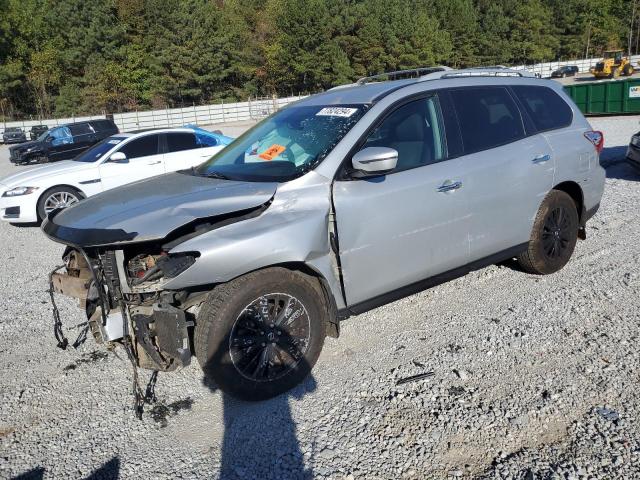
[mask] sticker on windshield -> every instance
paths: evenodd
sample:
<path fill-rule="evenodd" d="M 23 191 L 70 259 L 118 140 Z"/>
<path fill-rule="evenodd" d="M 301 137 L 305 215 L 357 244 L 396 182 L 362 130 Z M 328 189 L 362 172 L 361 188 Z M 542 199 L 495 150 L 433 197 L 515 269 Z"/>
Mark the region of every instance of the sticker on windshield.
<path fill-rule="evenodd" d="M 318 112 L 315 116 L 328 116 L 343 117 L 347 118 L 351 116 L 358 111 L 356 108 L 334 107 L 325 107 Z"/>
<path fill-rule="evenodd" d="M 266 150 L 262 153 L 258 155 L 261 158 L 268 161 L 272 160 L 286 150 L 286 147 L 277 144 L 273 144 Z"/>
<path fill-rule="evenodd" d="M 123 140 L 117 139 L 112 139 L 107 141 L 108 144 L 116 145 L 120 143 Z"/>

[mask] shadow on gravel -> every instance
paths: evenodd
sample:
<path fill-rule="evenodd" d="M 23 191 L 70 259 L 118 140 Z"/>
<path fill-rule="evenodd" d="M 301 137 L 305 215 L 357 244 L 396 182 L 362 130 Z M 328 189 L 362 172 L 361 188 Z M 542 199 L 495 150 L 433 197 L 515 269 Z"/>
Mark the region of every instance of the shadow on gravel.
<path fill-rule="evenodd" d="M 606 174 L 607 178 L 624 180 L 631 181 L 640 182 L 640 171 L 635 169 L 630 165 L 624 161 L 620 162 L 617 162 L 606 166 Z"/>
<path fill-rule="evenodd" d="M 40 226 L 40 224 L 36 222 L 30 223 L 22 223 L 10 222 L 10 226 L 11 225 L 18 228 L 39 227 Z"/>
<path fill-rule="evenodd" d="M 116 480 L 119 478 L 120 466 L 120 461 L 118 457 L 113 457 L 112 459 L 86 477 L 86 480 Z"/>
<path fill-rule="evenodd" d="M 316 382 L 311 373 L 303 382 L 284 394 L 266 401 L 249 402 L 238 400 L 222 392 L 224 430 L 221 451 L 220 480 L 244 480 L 248 478 L 258 478 L 262 480 L 278 480 L 282 479 L 303 480 L 310 480 L 314 478 L 313 470 L 305 468 L 303 452 L 296 436 L 296 425 L 292 417 L 289 401 L 298 400 L 316 389 Z M 209 379 L 205 377 L 203 384 L 213 391 L 218 390 L 217 386 Z"/>
<path fill-rule="evenodd" d="M 11 480 L 42 480 L 44 477 L 45 469 L 42 467 L 38 467 L 29 471 L 17 476 L 11 477 Z"/>

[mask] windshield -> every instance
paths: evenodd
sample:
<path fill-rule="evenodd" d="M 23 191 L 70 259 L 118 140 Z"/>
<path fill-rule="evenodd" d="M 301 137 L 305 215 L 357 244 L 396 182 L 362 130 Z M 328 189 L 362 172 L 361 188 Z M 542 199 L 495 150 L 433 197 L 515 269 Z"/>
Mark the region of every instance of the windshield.
<path fill-rule="evenodd" d="M 10 133 L 19 132 L 22 130 L 18 127 L 8 127 L 6 130 L 6 132 Z"/>
<path fill-rule="evenodd" d="M 195 169 L 195 174 L 246 181 L 287 181 L 306 173 L 324 159 L 327 155 L 362 116 L 365 110 L 365 105 L 332 105 L 330 106 L 311 106 L 289 107 L 279 111 L 255 126 L 209 160 Z"/>
<path fill-rule="evenodd" d="M 121 142 L 126 138 L 124 137 L 109 137 L 96 144 L 73 159 L 74 161 L 91 163 L 99 160 L 102 156 Z"/>

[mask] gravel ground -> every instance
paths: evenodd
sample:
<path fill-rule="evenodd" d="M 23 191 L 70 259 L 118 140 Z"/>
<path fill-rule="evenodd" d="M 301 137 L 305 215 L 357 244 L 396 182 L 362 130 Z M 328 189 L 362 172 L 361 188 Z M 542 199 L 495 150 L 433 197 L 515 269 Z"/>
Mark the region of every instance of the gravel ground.
<path fill-rule="evenodd" d="M 345 321 L 340 339 L 328 339 L 312 377 L 287 395 L 255 405 L 231 400 L 205 383 L 197 365 L 172 374 L 160 375 L 156 389 L 158 403 L 148 408 L 142 421 L 136 420 L 131 406 L 129 365 L 122 351 L 107 352 L 88 341 L 77 349 L 57 350 L 53 336 L 45 275 L 59 262 L 62 247 L 45 239 L 38 228 L 0 224 L 1 269 L 0 350 L 0 479 L 26 474 L 28 478 L 214 478 L 239 479 L 328 478 L 345 479 L 450 478 L 595 479 L 640 477 L 640 399 L 640 360 L 637 346 L 640 334 L 640 225 L 637 212 L 640 199 L 640 176 L 618 160 L 631 134 L 638 129 L 638 117 L 591 120 L 607 136 L 608 179 L 601 209 L 588 226 L 588 240 L 579 243 L 571 263 L 556 275 L 541 277 L 521 273 L 510 264 L 497 265 Z M 83 318 L 73 302 L 60 298 L 61 315 L 73 339 Z M 18 169 L 7 163 L 6 147 L 0 147 L 0 177 Z M 397 379 L 432 371 L 431 377 L 397 386 Z"/>

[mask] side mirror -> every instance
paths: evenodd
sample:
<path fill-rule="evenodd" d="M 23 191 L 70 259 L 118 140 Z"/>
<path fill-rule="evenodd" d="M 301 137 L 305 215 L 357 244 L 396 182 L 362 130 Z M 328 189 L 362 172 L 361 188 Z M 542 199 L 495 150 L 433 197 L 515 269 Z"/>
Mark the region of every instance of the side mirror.
<path fill-rule="evenodd" d="M 352 158 L 352 167 L 357 171 L 367 175 L 382 174 L 391 171 L 396 168 L 398 157 L 398 153 L 395 149 L 384 147 L 367 147 L 355 154 Z"/>
<path fill-rule="evenodd" d="M 48 136 L 45 138 L 45 142 L 50 143 L 52 143 L 54 139 L 52 136 Z"/>
<path fill-rule="evenodd" d="M 109 162 L 116 163 L 128 163 L 128 161 L 127 157 L 125 153 L 119 151 L 112 154 L 109 159 Z"/>

